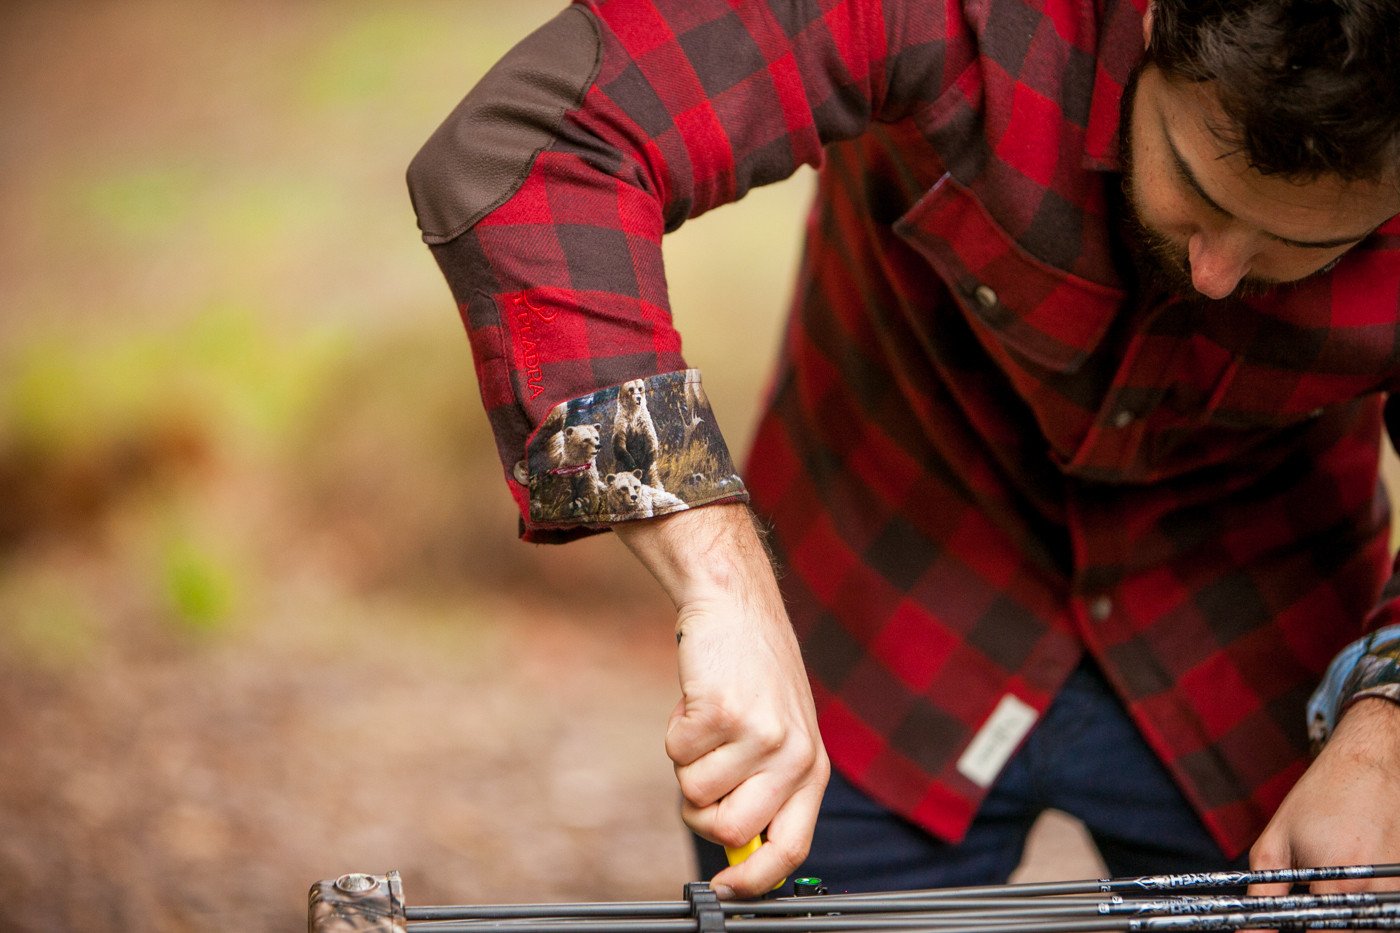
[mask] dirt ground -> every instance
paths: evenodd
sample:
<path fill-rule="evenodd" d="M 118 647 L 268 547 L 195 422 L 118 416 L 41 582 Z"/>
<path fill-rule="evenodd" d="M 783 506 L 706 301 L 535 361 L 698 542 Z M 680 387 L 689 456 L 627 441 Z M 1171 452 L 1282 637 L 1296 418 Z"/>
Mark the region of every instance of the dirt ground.
<path fill-rule="evenodd" d="M 316 612 L 318 593 L 308 592 L 261 627 L 230 643 L 192 647 L 134 625 L 116 648 L 66 676 L 0 666 L 0 745 L 6 760 L 0 794 L 0 929 L 23 931 L 287 930 L 302 923 L 306 886 L 350 870 L 401 870 L 411 904 L 673 897 L 692 873 L 659 735 L 675 694 L 668 620 L 653 598 L 642 613 L 618 604 L 583 616 L 547 602 L 481 601 L 464 628 L 460 604 L 412 617 L 389 605 Z M 1101 877 L 1103 871 L 1074 824 L 1054 816 L 1039 827 L 1022 871 L 1025 878 Z"/>

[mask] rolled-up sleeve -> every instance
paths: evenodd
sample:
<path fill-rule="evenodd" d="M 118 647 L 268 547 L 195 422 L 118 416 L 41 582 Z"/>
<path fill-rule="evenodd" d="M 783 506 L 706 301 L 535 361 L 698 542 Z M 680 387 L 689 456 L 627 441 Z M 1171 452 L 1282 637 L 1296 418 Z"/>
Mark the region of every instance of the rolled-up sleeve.
<path fill-rule="evenodd" d="M 823 146 L 937 94 L 950 84 L 950 25 L 945 8 L 932 4 L 885 4 L 875 0 L 774 0 L 733 4 L 725 0 L 590 0 L 572 5 L 515 47 L 489 72 L 424 145 L 411 164 L 407 181 L 420 228 L 448 282 L 468 331 L 480 387 L 508 483 L 520 508 L 523 535 L 532 540 L 562 540 L 605 527 L 614 521 L 746 497 L 695 372 L 686 365 L 670 312 L 661 253 L 662 236 L 688 219 L 820 160 Z M 653 502 L 624 509 L 626 475 L 641 480 Z M 627 406 L 641 379 L 645 415 Z"/>
<path fill-rule="evenodd" d="M 1350 644 L 1335 657 L 1309 703 L 1309 737 L 1316 752 L 1328 740 L 1342 715 L 1349 706 L 1364 698 L 1377 697 L 1400 703 L 1400 623 L 1381 628 Z"/>

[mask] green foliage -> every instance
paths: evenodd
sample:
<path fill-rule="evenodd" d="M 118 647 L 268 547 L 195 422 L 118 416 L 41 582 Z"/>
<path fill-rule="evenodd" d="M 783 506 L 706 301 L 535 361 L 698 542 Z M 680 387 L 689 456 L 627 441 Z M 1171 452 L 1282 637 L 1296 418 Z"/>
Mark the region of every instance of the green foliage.
<path fill-rule="evenodd" d="M 404 90 L 399 84 L 404 74 L 403 63 L 431 39 L 432 25 L 417 9 L 396 5 L 377 5 L 370 13 L 345 20 L 341 29 L 323 40 L 316 52 L 306 62 L 303 87 L 306 99 L 314 105 L 360 105 L 364 100 Z"/>
<path fill-rule="evenodd" d="M 231 554 L 256 553 L 257 509 L 230 517 L 219 499 L 226 481 L 248 486 L 250 479 L 293 467 L 297 447 L 350 353 L 345 336 L 330 328 L 277 336 L 264 317 L 231 309 L 211 309 L 166 331 L 130 329 L 83 341 L 50 338 L 32 341 L 13 352 L 11 365 L 0 368 L 0 466 L 9 450 L 28 473 L 12 493 L 29 497 L 19 541 L 42 539 L 56 529 L 97 542 L 105 540 L 124 553 L 125 574 L 144 583 L 131 593 L 183 632 L 202 634 L 225 630 L 246 600 L 247 584 Z M 45 588 L 25 585 L 0 554 L 0 603 L 11 600 L 21 648 L 40 661 L 83 653 L 92 637 L 77 604 Z"/>
<path fill-rule="evenodd" d="M 118 169 L 81 180 L 68 197 L 75 216 L 84 218 L 100 228 L 109 236 L 152 244 L 189 226 L 192 212 L 201 194 L 209 185 L 207 173 L 189 164 L 161 166 L 144 165 L 131 169 Z"/>
<path fill-rule="evenodd" d="M 197 633 L 215 632 L 228 620 L 235 606 L 236 588 L 234 575 L 227 565 L 189 539 L 178 539 L 169 544 L 163 557 L 162 573 L 165 597 L 177 620 L 185 630 Z"/>
<path fill-rule="evenodd" d="M 54 338 L 33 340 L 19 349 L 0 377 L 0 412 L 14 440 L 49 451 L 97 446 L 174 418 L 203 424 L 212 436 L 265 446 L 293 430 L 324 388 L 328 374 L 347 352 L 344 335 L 324 329 L 277 340 L 262 317 L 235 309 L 215 308 L 162 331 L 131 330 L 85 342 Z"/>
<path fill-rule="evenodd" d="M 377 101 L 391 101 L 396 109 L 443 118 L 437 96 L 444 93 L 458 99 L 500 54 L 566 6 L 557 0 L 518 0 L 485 16 L 474 6 L 447 2 L 433 10 L 421 4 L 374 4 L 360 7 L 351 15 L 337 15 L 314 50 L 304 60 L 301 80 L 302 98 L 315 109 L 363 108 Z M 422 83 L 434 77 L 456 81 L 444 88 Z"/>

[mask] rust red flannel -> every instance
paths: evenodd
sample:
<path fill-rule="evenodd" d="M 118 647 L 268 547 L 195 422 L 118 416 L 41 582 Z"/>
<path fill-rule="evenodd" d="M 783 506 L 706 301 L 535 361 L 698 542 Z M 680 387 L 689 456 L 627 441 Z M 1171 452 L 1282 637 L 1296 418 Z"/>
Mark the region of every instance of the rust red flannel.
<path fill-rule="evenodd" d="M 1128 0 L 591 0 L 571 8 L 511 53 L 424 148 L 409 175 L 417 211 L 470 331 L 481 387 L 528 538 L 561 539 L 597 526 L 597 520 L 533 522 L 526 451 L 555 407 L 627 381 L 686 369 L 669 317 L 660 248 L 664 231 L 810 162 L 821 171 L 791 323 L 745 478 L 755 509 L 772 520 L 786 596 L 808 658 L 823 735 L 835 765 L 866 791 L 937 835 L 959 839 L 985 793 L 986 769 L 968 765 L 969 747 L 998 707 L 1042 712 L 1085 650 L 1102 666 L 1141 728 L 1228 854 L 1246 848 L 1306 765 L 1305 700 L 1341 646 L 1395 615 L 1379 594 L 1387 576 L 1387 506 L 1376 476 L 1383 399 L 1400 373 L 1400 225 L 1391 222 L 1324 276 L 1248 300 L 1180 304 L 1135 287 L 1116 232 L 1118 101 L 1141 52 L 1141 8 Z"/>

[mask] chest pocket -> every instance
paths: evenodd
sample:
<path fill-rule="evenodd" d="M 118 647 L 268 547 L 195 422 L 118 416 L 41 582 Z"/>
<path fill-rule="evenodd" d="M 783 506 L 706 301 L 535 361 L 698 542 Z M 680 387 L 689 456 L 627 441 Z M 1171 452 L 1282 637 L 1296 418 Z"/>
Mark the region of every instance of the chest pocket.
<path fill-rule="evenodd" d="M 1018 397 L 1026 403 L 1049 446 L 1052 458 L 1064 465 L 1073 460 L 1093 423 L 1107 386 L 1102 374 L 1085 365 L 1096 352 L 1126 299 L 1123 290 L 1079 277 L 1043 262 L 1026 251 L 997 222 L 972 192 L 946 174 L 893 225 L 893 230 L 931 265 L 946 285 L 990 359 L 1010 381 Z"/>
<path fill-rule="evenodd" d="M 937 270 L 966 312 L 1016 356 L 1036 366 L 1065 373 L 1075 371 L 1095 349 L 1124 300 L 1123 290 L 1093 282 L 1052 266 L 1030 255 L 998 224 L 974 194 L 946 173 L 892 228 Z"/>
<path fill-rule="evenodd" d="M 1287 445 L 1326 411 L 1346 414 L 1347 402 L 1376 389 L 1383 354 L 1395 348 L 1361 329 L 1337 328 L 1329 316 L 1326 280 L 1302 285 L 1255 303 L 1239 302 L 1141 307 L 1123 290 L 1076 276 L 1029 255 L 995 220 L 973 193 L 946 175 L 894 224 L 894 231 L 931 265 L 946 284 L 987 354 L 1029 409 L 1047 445 L 1047 454 L 1063 472 L 1089 480 L 1121 483 L 1153 482 L 1231 460 L 1264 446 Z"/>

